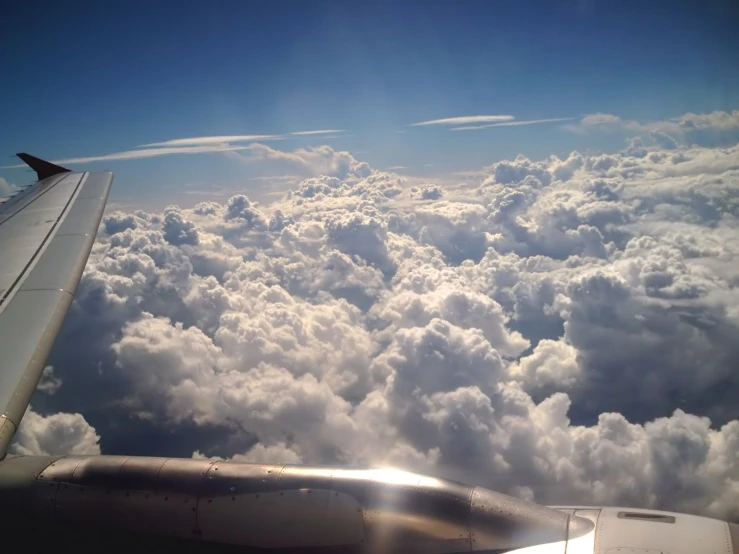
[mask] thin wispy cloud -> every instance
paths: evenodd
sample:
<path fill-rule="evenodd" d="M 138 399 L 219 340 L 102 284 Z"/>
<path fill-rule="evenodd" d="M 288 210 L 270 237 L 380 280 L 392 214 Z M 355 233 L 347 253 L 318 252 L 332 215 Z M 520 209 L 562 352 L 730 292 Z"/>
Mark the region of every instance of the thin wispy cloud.
<path fill-rule="evenodd" d="M 336 139 L 338 138 L 343 139 L 348 137 L 357 136 L 355 135 L 336 134 L 332 135 L 323 135 L 312 137 L 313 136 L 308 136 L 304 137 L 306 141 L 312 138 L 316 140 L 323 140 Z M 286 138 L 290 138 L 292 137 L 288 137 Z"/>
<path fill-rule="evenodd" d="M 514 116 L 508 115 L 476 115 L 474 116 L 465 116 L 448 118 L 424 121 L 411 124 L 408 126 L 450 125 L 460 125 L 485 123 L 515 120 Z"/>
<path fill-rule="evenodd" d="M 139 148 L 154 147 L 170 147 L 193 146 L 219 144 L 225 144 L 245 142 L 283 140 L 295 136 L 327 135 L 345 132 L 340 129 L 322 129 L 320 130 L 314 130 L 291 132 L 286 135 L 278 134 L 248 135 L 227 135 L 213 136 L 191 137 L 144 144 L 139 146 Z"/>
<path fill-rule="evenodd" d="M 570 117 L 566 118 L 550 118 L 533 120 L 511 121 L 490 124 L 482 125 L 465 126 L 452 128 L 449 130 L 454 131 L 461 131 L 485 129 L 495 127 L 508 127 L 529 125 L 554 122 L 571 121 L 577 118 Z"/>
<path fill-rule="evenodd" d="M 240 151 L 266 148 L 255 140 L 273 140 L 286 137 L 278 135 L 235 135 L 229 136 L 195 137 L 196 138 L 178 139 L 138 146 L 134 149 L 95 156 L 78 157 L 52 160 L 52 163 L 61 164 L 83 164 L 95 162 L 132 160 L 171 155 L 219 153 L 234 153 Z M 15 169 L 28 167 L 24 164 L 16 164 L 5 166 L 0 166 L 0 169 Z M 246 145 L 230 144 L 230 142 L 248 141 L 252 144 Z M 321 136 L 321 139 L 340 138 L 340 135 Z M 154 145 L 167 145 L 162 147 L 145 147 Z M 310 134 L 318 134 L 311 131 Z M 239 157 L 234 159 L 243 159 Z"/>
<path fill-rule="evenodd" d="M 140 145 L 139 148 L 152 147 L 171 147 L 225 144 L 237 142 L 262 141 L 271 140 L 280 140 L 286 138 L 281 135 L 227 135 L 225 136 L 212 136 L 194 137 L 170 140 Z"/>
<path fill-rule="evenodd" d="M 336 129 L 329 129 L 325 130 L 315 130 L 305 131 L 291 132 L 290 135 L 298 136 L 311 135 L 316 135 L 338 133 L 344 132 L 344 130 Z"/>
<path fill-rule="evenodd" d="M 98 156 L 59 159 L 52 162 L 58 164 L 81 164 L 94 162 L 107 161 L 130 160 L 156 157 L 159 156 L 183 154 L 197 154 L 227 152 L 250 149 L 250 146 L 240 146 L 218 145 L 216 146 L 204 145 L 202 146 L 178 147 L 162 148 L 138 149 L 111 153 Z M 18 165 L 4 166 L 1 169 L 10 169 L 27 167 L 23 164 L 16 164 Z"/>

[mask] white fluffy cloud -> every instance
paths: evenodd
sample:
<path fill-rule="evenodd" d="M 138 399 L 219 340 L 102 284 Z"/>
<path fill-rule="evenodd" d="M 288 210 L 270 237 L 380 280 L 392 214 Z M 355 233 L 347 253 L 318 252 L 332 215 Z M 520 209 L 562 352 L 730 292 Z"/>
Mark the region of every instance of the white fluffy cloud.
<path fill-rule="evenodd" d="M 29 407 L 16 434 L 11 453 L 18 455 L 56 455 L 60 454 L 77 455 L 89 455 L 100 454 L 99 437 L 96 433 L 95 428 L 90 426 L 82 415 L 78 413 L 58 413 L 48 416 L 42 416 Z"/>
<path fill-rule="evenodd" d="M 686 113 L 682 116 L 668 120 L 648 122 L 645 123 L 624 119 L 616 115 L 602 113 L 590 114 L 583 117 L 577 125 L 567 125 L 566 127 L 575 132 L 585 132 L 594 130 L 607 131 L 624 131 L 641 134 L 647 140 L 665 149 L 670 150 L 676 149 L 679 144 L 694 145 L 712 147 L 735 144 L 739 139 L 739 109 L 732 112 L 717 111 L 705 114 Z"/>
<path fill-rule="evenodd" d="M 53 366 L 47 365 L 44 369 L 37 386 L 37 390 L 48 395 L 52 395 L 62 386 L 62 380 L 54 374 Z"/>
<path fill-rule="evenodd" d="M 231 152 L 235 159 L 240 159 L 248 163 L 259 163 L 261 168 L 268 172 L 272 167 L 279 175 L 288 173 L 304 176 L 320 176 L 325 175 L 342 179 L 357 177 L 362 178 L 370 175 L 370 168 L 366 162 L 359 162 L 347 151 L 336 151 L 328 146 L 320 146 L 312 148 L 299 148 L 291 152 L 275 149 L 262 144 L 251 144 L 240 152 L 235 151 Z"/>
<path fill-rule="evenodd" d="M 375 171 L 350 155 L 325 147 L 286 154 L 261 146 L 249 152 L 260 157 L 286 159 L 310 176 L 273 205 L 262 206 L 239 194 L 224 204 L 205 202 L 190 210 L 170 206 L 162 213 L 115 213 L 107 215 L 51 362 L 63 385 L 44 401 L 59 412 L 79 410 L 100 433 L 103 451 L 227 457 L 253 461 L 390 464 L 443 474 L 545 502 L 651 506 L 737 518 L 739 501 L 739 410 L 733 400 L 739 390 L 737 333 L 739 268 L 739 148 L 684 147 L 643 142 L 615 154 L 504 160 L 489 166 L 478 183 L 450 190 L 431 183 L 411 189 L 399 175 Z M 29 451 L 49 451 L 42 441 L 53 421 L 77 430 L 75 444 L 95 444 L 95 430 L 66 413 L 43 418 L 32 413 L 17 443 Z"/>

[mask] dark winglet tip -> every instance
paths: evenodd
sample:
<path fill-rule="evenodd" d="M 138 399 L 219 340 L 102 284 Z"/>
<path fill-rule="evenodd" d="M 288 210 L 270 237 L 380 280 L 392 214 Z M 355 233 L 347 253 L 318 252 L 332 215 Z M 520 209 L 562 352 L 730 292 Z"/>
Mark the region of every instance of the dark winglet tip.
<path fill-rule="evenodd" d="M 71 172 L 71 170 L 57 165 L 26 153 L 17 153 L 16 156 L 29 166 L 33 170 L 35 171 L 38 177 L 38 180 L 42 180 L 61 173 Z"/>

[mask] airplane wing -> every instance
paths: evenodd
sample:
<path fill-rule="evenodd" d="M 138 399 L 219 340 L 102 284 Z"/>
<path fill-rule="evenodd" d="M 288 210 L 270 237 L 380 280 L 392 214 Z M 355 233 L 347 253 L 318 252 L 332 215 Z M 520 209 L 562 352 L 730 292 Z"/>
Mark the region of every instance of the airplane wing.
<path fill-rule="evenodd" d="M 109 172 L 75 172 L 21 152 L 19 157 L 37 173 L 38 181 L 0 204 L 0 460 L 5 456 L 8 446 L 29 403 L 44 367 L 48 356 L 71 302 L 94 241 L 114 175 Z"/>

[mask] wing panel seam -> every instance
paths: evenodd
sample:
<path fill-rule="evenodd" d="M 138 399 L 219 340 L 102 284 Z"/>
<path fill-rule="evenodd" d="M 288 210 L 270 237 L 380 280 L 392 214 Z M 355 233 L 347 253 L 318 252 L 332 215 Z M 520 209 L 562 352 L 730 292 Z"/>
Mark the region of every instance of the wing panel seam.
<path fill-rule="evenodd" d="M 59 216 L 36 251 L 30 259 L 24 268 L 0 300 L 0 314 L 3 312 L 5 307 L 17 292 L 28 274 L 34 267 L 53 237 L 57 228 L 66 217 L 72 204 L 79 194 L 83 183 L 88 175 L 86 171 L 81 176 L 72 194 L 68 200 Z M 35 199 L 24 207 L 24 208 L 31 204 Z M 22 212 L 21 208 L 16 214 Z M 40 198 L 45 192 L 36 198 Z M 54 187 L 49 187 L 48 191 Z"/>
<path fill-rule="evenodd" d="M 0 221 L 0 225 L 4 224 L 11 219 L 16 215 L 21 212 L 37 200 L 42 197 L 68 176 L 69 175 L 63 175 L 53 183 L 49 185 L 46 189 L 41 192 L 25 204 L 18 206 L 16 210 L 8 215 Z"/>

